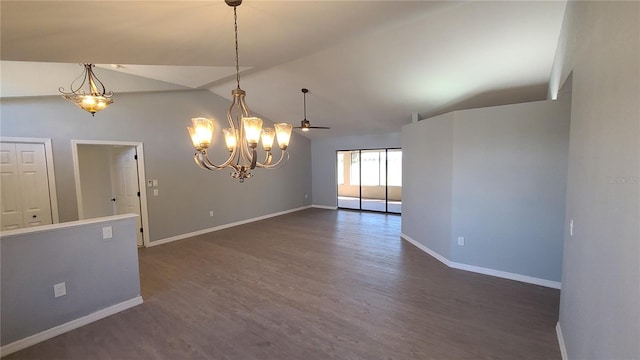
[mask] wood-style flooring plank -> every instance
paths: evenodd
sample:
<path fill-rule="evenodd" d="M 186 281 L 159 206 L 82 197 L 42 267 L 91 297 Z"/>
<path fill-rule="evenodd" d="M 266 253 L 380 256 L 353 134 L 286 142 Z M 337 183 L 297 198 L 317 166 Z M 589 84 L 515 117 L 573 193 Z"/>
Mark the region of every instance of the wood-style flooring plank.
<path fill-rule="evenodd" d="M 6 359 L 483 359 L 560 359 L 555 332 L 559 301 L 558 290 L 451 269 L 400 238 L 400 216 L 361 212 L 310 209 L 163 245 L 139 250 L 141 282 L 144 304 L 10 355 Z"/>

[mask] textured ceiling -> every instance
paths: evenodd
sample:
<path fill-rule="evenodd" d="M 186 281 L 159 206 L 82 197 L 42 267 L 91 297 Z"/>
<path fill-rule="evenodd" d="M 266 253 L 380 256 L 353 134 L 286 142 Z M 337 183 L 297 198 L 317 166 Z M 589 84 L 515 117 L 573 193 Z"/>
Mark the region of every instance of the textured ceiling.
<path fill-rule="evenodd" d="M 298 124 L 302 117 L 302 87 L 311 89 L 307 97 L 307 116 L 313 125 L 333 127 L 328 131 L 313 131 L 304 135 L 311 137 L 393 132 L 410 121 L 412 112 L 419 112 L 422 118 L 452 110 L 544 99 L 565 7 L 564 1 L 477 1 L 472 2 L 400 1 L 245 1 L 238 9 L 241 82 L 251 109 L 272 120 Z M 229 99 L 234 80 L 233 10 L 222 1 L 4 1 L 0 3 L 2 96 L 54 95 L 60 86 L 67 86 L 80 71 L 77 63 L 89 62 L 103 64 L 99 74 L 108 87 L 117 92 L 204 88 Z M 123 65 L 115 70 L 110 64 Z"/>

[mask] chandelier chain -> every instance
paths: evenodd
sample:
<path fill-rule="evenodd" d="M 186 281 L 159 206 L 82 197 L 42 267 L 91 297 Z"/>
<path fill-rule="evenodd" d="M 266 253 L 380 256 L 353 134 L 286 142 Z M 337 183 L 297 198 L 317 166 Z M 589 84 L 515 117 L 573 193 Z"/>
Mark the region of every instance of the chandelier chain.
<path fill-rule="evenodd" d="M 234 19 L 235 41 L 235 52 L 236 68 L 236 72 L 237 88 L 240 89 L 240 85 L 239 64 L 239 60 L 238 39 L 238 34 L 237 15 L 236 6 L 233 7 L 234 11 Z"/>

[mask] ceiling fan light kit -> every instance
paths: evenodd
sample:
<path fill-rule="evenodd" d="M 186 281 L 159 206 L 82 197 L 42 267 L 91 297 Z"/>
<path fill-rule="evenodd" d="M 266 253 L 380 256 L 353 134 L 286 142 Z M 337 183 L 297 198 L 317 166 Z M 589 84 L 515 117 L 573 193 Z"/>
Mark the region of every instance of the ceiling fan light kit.
<path fill-rule="evenodd" d="M 301 121 L 301 126 L 297 127 L 294 128 L 298 129 L 302 129 L 300 131 L 307 132 L 311 129 L 330 129 L 330 127 L 312 126 L 309 120 L 307 120 L 306 111 L 306 95 L 309 91 L 308 89 L 304 88 L 300 90 L 303 94 L 304 120 Z"/>
<path fill-rule="evenodd" d="M 293 126 L 285 123 L 276 123 L 273 128 L 262 128 L 262 119 L 253 116 L 245 100 L 246 92 L 240 88 L 238 45 L 237 8 L 243 0 L 225 0 L 226 4 L 233 7 L 234 15 L 236 74 L 237 88 L 232 90 L 233 100 L 227 112 L 227 119 L 230 127 L 223 130 L 226 145 L 229 155 L 226 161 L 221 164 L 215 164 L 209 159 L 208 152 L 214 130 L 214 123 L 213 119 L 199 117 L 191 119 L 193 126 L 187 128 L 192 140 L 195 150 L 194 159 L 197 165 L 206 170 L 218 170 L 226 168 L 232 168 L 231 176 L 243 182 L 252 176 L 251 170 L 256 168 L 275 169 L 285 164 L 289 158 L 289 154 L 287 150 Z M 276 138 L 281 152 L 280 158 L 274 162 L 271 152 L 273 145 L 274 138 Z M 262 162 L 258 161 L 257 147 L 260 140 L 266 155 Z"/>

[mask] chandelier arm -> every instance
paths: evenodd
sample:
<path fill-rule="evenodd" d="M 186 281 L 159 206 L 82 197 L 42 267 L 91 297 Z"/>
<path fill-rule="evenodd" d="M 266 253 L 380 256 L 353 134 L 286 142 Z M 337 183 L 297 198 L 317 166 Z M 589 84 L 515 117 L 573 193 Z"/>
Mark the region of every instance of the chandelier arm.
<path fill-rule="evenodd" d="M 286 163 L 289 159 L 289 154 L 287 150 L 282 150 L 281 155 L 277 162 L 273 163 L 274 164 L 258 163 L 257 166 L 258 168 L 273 169 L 278 168 L 286 164 Z"/>
<path fill-rule="evenodd" d="M 232 102 L 228 110 L 227 115 L 227 119 L 232 130 L 233 128 L 234 132 L 236 130 L 236 126 L 232 116 L 233 110 L 237 103 L 237 96 L 234 95 L 233 98 Z"/>
<path fill-rule="evenodd" d="M 230 165 L 234 167 L 236 166 L 232 164 L 232 162 L 235 154 L 235 150 L 231 152 L 228 158 L 223 164 L 217 165 L 212 162 L 209 158 L 205 149 L 194 154 L 194 159 L 199 166 L 205 169 L 212 170 L 220 170 Z"/>
<path fill-rule="evenodd" d="M 91 95 L 96 96 L 100 96 L 109 97 L 113 96 L 113 92 L 107 92 L 105 87 L 101 80 L 94 74 L 92 69 L 93 65 L 89 63 L 89 67 L 87 69 L 90 89 L 91 91 Z M 95 84 L 98 84 L 102 90 L 101 92 L 98 92 L 99 87 Z"/>
<path fill-rule="evenodd" d="M 64 87 L 60 87 L 59 90 L 63 95 L 85 95 L 84 91 L 82 90 L 82 86 L 84 85 L 87 78 L 87 70 L 85 65 L 85 68 L 83 72 L 75 79 L 74 79 L 70 85 L 70 92 L 66 92 L 64 91 Z M 82 77 L 82 81 L 78 87 L 74 89 L 74 84 Z"/>

